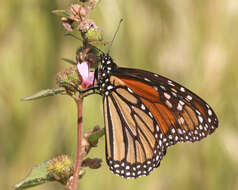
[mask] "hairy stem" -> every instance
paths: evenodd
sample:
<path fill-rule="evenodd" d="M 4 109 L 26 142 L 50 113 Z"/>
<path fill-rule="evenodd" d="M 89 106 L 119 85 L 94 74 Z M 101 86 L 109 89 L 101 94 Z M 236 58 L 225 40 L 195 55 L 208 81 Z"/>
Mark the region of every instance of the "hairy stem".
<path fill-rule="evenodd" d="M 82 161 L 81 153 L 81 149 L 82 133 L 82 115 L 83 103 L 83 99 L 80 98 L 76 101 L 77 105 L 78 118 L 77 125 L 77 147 L 76 160 L 75 164 L 74 173 L 73 177 L 72 182 L 69 187 L 69 190 L 77 190 L 79 174 L 80 169 Z"/>

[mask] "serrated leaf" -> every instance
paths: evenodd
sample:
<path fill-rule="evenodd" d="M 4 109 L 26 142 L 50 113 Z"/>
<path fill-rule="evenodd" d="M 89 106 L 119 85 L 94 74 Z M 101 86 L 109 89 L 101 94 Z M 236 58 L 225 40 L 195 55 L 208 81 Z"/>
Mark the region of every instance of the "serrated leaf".
<path fill-rule="evenodd" d="M 53 96 L 61 93 L 65 91 L 65 89 L 61 87 L 62 88 L 52 89 L 45 89 L 38 92 L 32 95 L 21 99 L 21 101 L 26 101 L 38 99 L 50 96 Z"/>
<path fill-rule="evenodd" d="M 102 137 L 105 133 L 105 128 L 101 129 L 97 131 L 92 134 L 87 138 L 89 143 L 93 146 L 96 146 L 97 142 L 98 144 L 98 139 Z"/>
<path fill-rule="evenodd" d="M 69 18 L 72 14 L 71 13 L 64 10 L 54 10 L 51 12 L 57 16 Z"/>
<path fill-rule="evenodd" d="M 45 182 L 52 181 L 52 179 L 48 174 L 47 169 L 48 161 L 46 161 L 42 163 L 32 168 L 32 169 L 28 175 L 20 182 L 15 185 L 14 184 L 14 189 L 17 190 L 25 189 L 28 188 L 45 183 Z"/>
<path fill-rule="evenodd" d="M 77 65 L 78 64 L 74 61 L 66 58 L 62 58 L 62 60 L 73 65 Z"/>

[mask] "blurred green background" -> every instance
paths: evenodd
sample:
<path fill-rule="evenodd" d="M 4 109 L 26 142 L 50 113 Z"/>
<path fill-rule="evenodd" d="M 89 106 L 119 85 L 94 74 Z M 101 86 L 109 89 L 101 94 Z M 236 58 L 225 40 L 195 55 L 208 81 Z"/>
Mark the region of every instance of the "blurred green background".
<path fill-rule="evenodd" d="M 150 176 L 132 180 L 126 180 L 114 175 L 109 171 L 104 159 L 104 139 L 100 140 L 98 148 L 92 150 L 88 156 L 103 158 L 103 167 L 97 170 L 88 170 L 84 178 L 80 180 L 79 189 L 115 190 L 124 189 L 150 190 L 193 189 L 207 189 L 211 190 L 238 189 L 238 103 L 237 99 L 238 93 L 238 2 L 234 0 L 207 0 L 197 1 L 181 0 L 151 1 L 141 0 L 120 1 L 114 0 L 101 0 L 100 4 L 93 12 L 91 17 L 103 31 L 106 41 L 111 39 L 121 17 L 125 19 L 113 45 L 111 53 L 117 63 L 121 66 L 135 67 L 156 72 L 183 84 L 202 97 L 213 107 L 219 118 L 219 128 L 213 135 L 198 143 L 179 144 L 168 149 L 167 153 L 159 168 L 154 170 Z M 20 1 L 16 0 L 7 1 L 1 0 L 0 5 L 1 9 L 0 16 L 0 119 L 0 189 L 10 189 L 29 172 L 30 168 L 39 163 L 60 154 L 66 153 L 74 157 L 76 148 L 76 108 L 73 100 L 65 96 L 58 96 L 31 102 L 21 102 L 20 98 L 30 95 L 42 89 L 55 87 L 55 77 L 57 73 L 70 66 L 62 61 L 62 57 L 74 59 L 76 48 L 80 46 L 80 42 L 68 37 L 64 37 L 64 30 L 60 24 L 59 18 L 50 13 L 55 9 L 65 9 L 73 2 L 69 0 L 43 0 L 39 1 L 25 0 Z M 84 99 L 84 131 L 88 131 L 98 124 L 103 127 L 102 102 L 100 96 L 94 95 Z M 33 188 L 37 190 L 64 189 L 61 185 L 54 183 L 49 183 Z"/>

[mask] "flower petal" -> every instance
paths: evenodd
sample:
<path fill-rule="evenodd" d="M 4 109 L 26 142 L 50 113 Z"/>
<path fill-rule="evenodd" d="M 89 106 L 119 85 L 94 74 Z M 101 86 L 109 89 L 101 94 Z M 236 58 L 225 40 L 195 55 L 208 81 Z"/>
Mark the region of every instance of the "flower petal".
<path fill-rule="evenodd" d="M 83 63 L 78 63 L 77 66 L 79 73 L 82 77 L 83 81 L 86 80 L 87 80 L 87 79 L 89 75 L 89 67 L 87 62 L 81 62 Z"/>

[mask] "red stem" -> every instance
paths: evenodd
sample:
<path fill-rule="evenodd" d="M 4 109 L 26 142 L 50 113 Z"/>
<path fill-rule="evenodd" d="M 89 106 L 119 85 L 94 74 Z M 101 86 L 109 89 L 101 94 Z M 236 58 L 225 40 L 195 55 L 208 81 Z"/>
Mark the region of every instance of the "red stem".
<path fill-rule="evenodd" d="M 84 100 L 81 99 L 77 100 L 77 110 L 78 114 L 77 129 L 77 148 L 76 159 L 74 171 L 73 179 L 71 184 L 69 188 L 71 190 L 77 190 L 79 174 L 80 169 L 82 161 L 81 154 L 81 150 L 82 132 L 82 117 L 83 101 Z"/>

